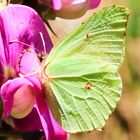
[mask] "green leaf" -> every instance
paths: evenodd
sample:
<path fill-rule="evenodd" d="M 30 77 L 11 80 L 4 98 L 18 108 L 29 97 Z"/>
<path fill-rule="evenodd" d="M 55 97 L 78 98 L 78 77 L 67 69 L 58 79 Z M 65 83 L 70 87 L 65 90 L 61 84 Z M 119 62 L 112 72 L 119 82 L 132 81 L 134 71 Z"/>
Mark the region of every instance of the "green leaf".
<path fill-rule="evenodd" d="M 77 53 L 89 55 L 96 59 L 102 60 L 108 62 L 108 63 L 114 65 L 117 69 L 124 56 L 125 35 L 126 33 L 126 25 L 128 20 L 129 10 L 123 7 L 113 6 L 105 8 L 98 12 L 93 15 L 87 22 L 83 23 L 79 29 L 65 39 L 60 42 L 51 52 L 48 57 L 46 63 L 50 63 L 49 62 L 62 57 L 66 57 L 77 54 Z"/>
<path fill-rule="evenodd" d="M 94 129 L 102 129 L 105 124 L 105 122 L 115 108 L 118 100 L 120 99 L 122 87 L 122 83 L 119 75 L 117 71 L 120 64 L 123 59 L 124 53 L 124 43 L 126 30 L 126 26 L 129 13 L 127 9 L 123 7 L 113 6 L 111 7 L 105 8 L 95 14 L 76 31 L 65 39 L 60 42 L 57 46 L 53 48 L 48 57 L 45 63 L 44 68 L 44 75 L 46 79 L 46 85 L 49 92 L 47 92 L 47 98 L 49 106 L 55 118 L 60 124 L 66 130 L 71 133 L 76 133 L 81 132 L 90 131 Z"/>

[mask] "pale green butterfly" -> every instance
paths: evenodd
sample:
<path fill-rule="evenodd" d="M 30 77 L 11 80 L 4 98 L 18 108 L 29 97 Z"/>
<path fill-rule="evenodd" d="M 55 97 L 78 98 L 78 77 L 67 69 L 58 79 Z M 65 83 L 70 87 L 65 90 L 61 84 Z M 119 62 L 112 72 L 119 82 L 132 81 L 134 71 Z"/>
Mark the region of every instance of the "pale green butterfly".
<path fill-rule="evenodd" d="M 60 42 L 57 46 L 54 47 L 45 61 L 44 69 L 44 73 L 46 80 L 46 85 L 50 92 L 47 96 L 48 103 L 55 118 L 65 130 L 71 133 L 90 131 L 94 129 L 100 130 L 105 124 L 105 122 L 115 108 L 117 103 L 120 98 L 122 89 L 122 84 L 121 79 L 117 71 L 124 57 L 124 50 L 126 29 L 129 13 L 128 9 L 122 7 L 116 6 L 112 6 L 103 9 L 95 14 L 88 20 L 82 24 L 80 28 Z"/>

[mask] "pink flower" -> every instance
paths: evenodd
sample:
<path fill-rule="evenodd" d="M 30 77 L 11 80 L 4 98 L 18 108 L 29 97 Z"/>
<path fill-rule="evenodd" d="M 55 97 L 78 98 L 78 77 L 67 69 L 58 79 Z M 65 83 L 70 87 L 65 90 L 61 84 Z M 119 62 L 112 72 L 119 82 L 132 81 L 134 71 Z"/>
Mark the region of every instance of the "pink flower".
<path fill-rule="evenodd" d="M 99 5 L 100 1 L 101 0 L 39 0 L 40 2 L 41 3 L 49 6 L 53 8 L 53 11 L 52 11 L 55 15 L 60 17 L 63 18 L 77 18 L 81 16 L 89 9 L 93 9 L 97 7 Z"/>
<path fill-rule="evenodd" d="M 66 132 L 59 126 L 53 118 L 45 100 L 44 89 L 43 85 L 40 80 L 40 76 L 39 74 L 41 66 L 42 61 L 40 56 L 42 52 L 48 53 L 52 47 L 52 43 L 43 22 L 36 12 L 32 9 L 28 7 L 20 5 L 12 5 L 8 6 L 0 11 L 0 94 L 3 104 L 3 119 L 7 119 L 8 117 L 12 116 L 15 128 L 19 130 L 24 131 L 40 130 L 40 129 L 44 130 L 47 140 L 65 140 L 67 136 Z"/>

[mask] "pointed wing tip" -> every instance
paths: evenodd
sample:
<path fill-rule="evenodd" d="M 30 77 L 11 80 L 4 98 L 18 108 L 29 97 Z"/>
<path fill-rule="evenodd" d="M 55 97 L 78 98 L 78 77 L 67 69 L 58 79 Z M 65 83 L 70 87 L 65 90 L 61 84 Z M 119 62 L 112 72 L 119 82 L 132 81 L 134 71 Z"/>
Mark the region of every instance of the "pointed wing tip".
<path fill-rule="evenodd" d="M 120 5 L 114 5 L 110 6 L 110 8 L 114 8 L 113 9 L 117 8 L 125 12 L 125 14 L 129 16 L 131 12 L 132 11 L 128 8 L 124 6 Z M 108 8 L 109 8 L 109 7 L 108 7 Z"/>
<path fill-rule="evenodd" d="M 98 12 L 97 10 L 94 14 L 98 13 L 100 11 L 110 9 L 118 9 L 119 11 L 119 9 L 123 11 L 124 11 L 125 14 L 129 16 L 132 12 L 131 9 L 128 8 L 124 6 L 120 5 L 111 5 L 104 7 L 101 9 L 100 8 Z"/>

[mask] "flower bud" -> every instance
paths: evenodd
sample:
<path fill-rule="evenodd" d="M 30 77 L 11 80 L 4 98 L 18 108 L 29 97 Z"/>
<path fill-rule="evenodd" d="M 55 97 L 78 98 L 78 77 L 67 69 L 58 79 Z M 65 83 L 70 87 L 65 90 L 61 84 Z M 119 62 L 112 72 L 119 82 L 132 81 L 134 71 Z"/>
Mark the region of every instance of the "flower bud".
<path fill-rule="evenodd" d="M 26 117 L 32 110 L 34 105 L 35 99 L 35 97 L 33 93 L 34 93 L 34 89 L 30 86 L 25 85 L 18 89 L 14 95 L 14 101 L 11 113 L 11 116 L 15 117 L 13 118 L 18 118 L 18 119 Z"/>
<path fill-rule="evenodd" d="M 100 1 L 101 0 L 40 0 L 41 3 L 48 6 L 52 8 L 52 9 L 51 13 L 55 15 L 56 16 L 63 18 L 72 19 L 81 17 L 88 9 L 92 9 L 97 7 L 99 5 Z"/>

